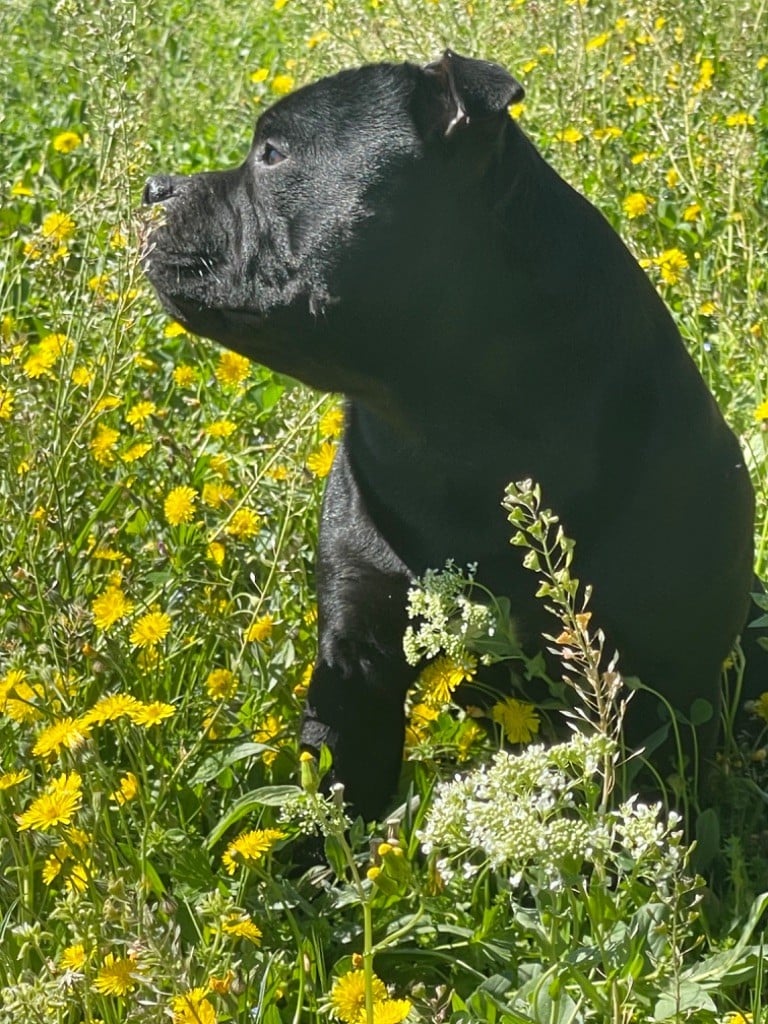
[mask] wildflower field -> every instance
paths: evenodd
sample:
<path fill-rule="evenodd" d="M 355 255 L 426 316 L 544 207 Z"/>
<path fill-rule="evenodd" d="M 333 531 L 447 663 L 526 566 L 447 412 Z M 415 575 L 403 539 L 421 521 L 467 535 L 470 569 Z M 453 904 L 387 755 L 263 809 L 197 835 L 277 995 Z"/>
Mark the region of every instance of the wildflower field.
<path fill-rule="evenodd" d="M 508 697 L 480 720 L 451 706 L 451 693 L 485 659 L 504 656 L 504 602 L 470 603 L 471 579 L 458 567 L 430 575 L 411 595 L 421 626 L 408 634 L 409 657 L 432 656 L 411 700 L 405 764 L 392 820 L 369 828 L 346 820 L 340 796 L 317 789 L 324 765 L 298 753 L 298 722 L 315 652 L 314 549 L 319 498 L 344 421 L 339 403 L 190 335 L 163 315 L 138 266 L 140 196 L 147 173 L 204 171 L 242 161 L 257 112 L 296 86 L 340 67 L 378 59 L 433 60 L 445 47 L 505 64 L 527 89 L 525 102 L 511 111 L 557 169 L 603 211 L 648 270 L 744 449 L 757 491 L 757 569 L 768 569 L 768 13 L 765 0 L 326 0 L 110 0 L 8 0 L 0 5 L 3 163 L 0 173 L 0 422 L 4 451 L 0 467 L 0 1024 L 115 1024 L 127 1022 L 295 1024 L 336 1019 L 346 1024 L 768 1021 L 764 930 L 768 899 L 767 752 L 768 695 L 755 706 L 757 726 L 748 746 L 725 722 L 717 803 L 702 813 L 690 781 L 672 780 L 682 816 L 636 800 L 626 782 L 616 728 L 622 699 L 615 674 L 600 674 L 588 618 L 567 578 L 568 549 L 532 487 L 511 488 L 505 504 L 512 536 L 532 550 L 560 619 L 552 631 L 582 675 L 572 716 L 593 726 L 565 742 L 539 743 L 557 710 Z M 457 642 L 456 621 L 472 624 Z"/>

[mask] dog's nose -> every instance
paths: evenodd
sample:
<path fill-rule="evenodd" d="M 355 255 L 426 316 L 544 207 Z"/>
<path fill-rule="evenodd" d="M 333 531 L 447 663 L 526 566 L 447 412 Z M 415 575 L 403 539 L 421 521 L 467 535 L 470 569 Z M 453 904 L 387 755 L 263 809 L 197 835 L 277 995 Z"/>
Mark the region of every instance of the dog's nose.
<path fill-rule="evenodd" d="M 152 205 L 166 200 L 172 196 L 174 192 L 174 179 L 168 175 L 158 175 L 148 178 L 143 193 L 142 200 L 144 205 Z"/>

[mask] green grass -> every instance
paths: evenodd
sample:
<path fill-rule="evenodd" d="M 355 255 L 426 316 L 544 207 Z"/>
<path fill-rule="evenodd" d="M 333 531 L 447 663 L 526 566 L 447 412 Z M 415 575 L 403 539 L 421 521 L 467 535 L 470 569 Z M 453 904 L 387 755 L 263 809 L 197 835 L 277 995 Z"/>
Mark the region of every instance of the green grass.
<path fill-rule="evenodd" d="M 706 817 L 696 863 L 706 866 L 709 891 L 696 881 L 686 846 L 660 826 L 674 862 L 623 845 L 629 794 L 611 786 L 611 752 L 569 780 L 587 831 L 605 829 L 606 798 L 618 815 L 589 871 L 567 850 L 557 856 L 557 886 L 543 861 L 520 866 L 459 846 L 454 877 L 420 846 L 437 780 L 488 761 L 495 745 L 470 719 L 447 712 L 415 718 L 401 796 L 420 794 L 422 806 L 372 834 L 393 841 L 375 853 L 359 824 L 347 836 L 339 809 L 314 797 L 316 765 L 298 763 L 297 724 L 315 649 L 313 562 L 321 479 L 336 430 L 335 403 L 257 366 L 245 367 L 168 324 L 137 266 L 137 209 L 147 173 L 207 170 L 242 160 L 255 115 L 286 89 L 343 66 L 373 59 L 431 59 L 444 47 L 500 61 L 524 82 L 528 97 L 516 115 L 549 160 L 605 213 L 642 261 L 676 317 L 689 349 L 746 451 L 758 497 L 757 566 L 768 564 L 768 376 L 767 341 L 768 61 L 765 2 L 751 0 L 700 3 L 463 2 L 183 0 L 160 6 L 143 0 L 36 0 L 0 6 L 3 39 L 0 373 L 2 552 L 0 561 L 0 1024 L 156 1022 L 313 1022 L 360 1008 L 361 1020 L 480 1022 L 627 1021 L 758 1021 L 763 1000 L 761 890 L 768 887 L 768 858 L 761 844 L 765 736 L 739 755 L 737 737 L 726 736 L 719 835 Z M 322 821 L 333 873 L 302 875 L 301 821 Z M 520 797 L 528 813 L 541 793 L 534 788 Z M 303 774 L 304 795 L 282 790 Z"/>

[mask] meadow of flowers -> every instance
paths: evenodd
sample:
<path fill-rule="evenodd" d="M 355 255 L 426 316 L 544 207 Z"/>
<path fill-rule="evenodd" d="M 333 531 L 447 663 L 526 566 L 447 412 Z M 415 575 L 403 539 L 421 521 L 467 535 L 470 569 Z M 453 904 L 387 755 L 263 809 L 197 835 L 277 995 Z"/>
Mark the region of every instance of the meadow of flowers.
<path fill-rule="evenodd" d="M 696 851 L 676 815 L 642 803 L 622 787 L 616 726 L 621 704 L 617 677 L 600 679 L 588 613 L 562 579 L 548 591 L 562 618 L 552 634 L 585 673 L 576 718 L 595 732 L 547 747 L 539 742 L 558 708 L 509 697 L 481 717 L 451 709 L 451 694 L 489 658 L 513 656 L 501 604 L 478 606 L 466 598 L 472 581 L 458 569 L 432 574 L 411 596 L 422 625 L 408 636 L 409 657 L 433 656 L 412 697 L 399 810 L 369 830 L 345 818 L 341 793 L 323 796 L 317 782 L 325 767 L 297 751 L 297 724 L 314 656 L 316 612 L 312 579 L 318 503 L 343 423 L 340 404 L 190 335 L 163 316 L 138 267 L 140 190 L 148 172 L 205 170 L 242 160 L 257 112 L 301 83 L 345 65 L 373 59 L 431 59 L 444 47 L 499 60 L 525 83 L 527 100 L 512 111 L 557 168 L 603 210 L 639 258 L 671 308 L 694 358 L 744 446 L 758 495 L 757 565 L 768 564 L 768 319 L 768 20 L 762 0 L 602 0 L 268 0 L 112 0 L 34 0 L 0 7 L 3 59 L 0 329 L 1 524 L 0 747 L 0 1024 L 76 1024 L 342 1021 L 346 1024 L 691 1021 L 766 1021 L 763 934 L 768 868 L 764 823 L 766 734 L 745 748 L 729 729 L 723 739 L 721 805 L 704 813 Z M 567 569 L 568 553 L 526 489 L 510 495 L 511 533 Z M 679 805 L 695 814 L 697 796 L 678 779 Z M 768 695 L 754 710 L 768 723 Z M 309 867 L 322 841 L 325 863 Z"/>

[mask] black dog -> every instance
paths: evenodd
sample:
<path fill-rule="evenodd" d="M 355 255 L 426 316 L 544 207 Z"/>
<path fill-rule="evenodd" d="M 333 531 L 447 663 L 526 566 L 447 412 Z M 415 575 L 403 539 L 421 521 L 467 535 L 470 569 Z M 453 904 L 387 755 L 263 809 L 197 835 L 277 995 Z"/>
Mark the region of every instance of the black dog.
<path fill-rule="evenodd" d="M 379 814 L 395 788 L 402 753 L 405 695 L 415 675 L 402 656 L 406 592 L 413 575 L 446 563 L 479 563 L 478 580 L 511 599 L 520 633 L 534 642 L 553 624 L 534 596 L 535 575 L 523 569 L 500 503 L 506 483 L 532 476 L 576 543 L 575 575 L 595 586 L 591 607 L 628 673 L 636 674 L 685 712 L 697 697 L 711 702 L 716 723 L 721 665 L 745 621 L 752 575 L 753 495 L 739 446 L 689 357 L 669 313 L 641 269 L 603 217 L 554 172 L 508 115 L 507 106 L 522 99 L 522 86 L 501 67 L 448 53 L 428 66 L 381 64 L 344 72 L 291 94 L 262 114 L 245 164 L 229 172 L 149 178 L 143 199 L 164 206 L 164 222 L 152 232 L 144 257 L 145 268 L 167 310 L 190 329 L 314 386 L 348 395 L 346 431 L 329 478 L 323 507 L 318 565 L 319 655 L 309 691 L 302 738 L 309 747 L 329 746 L 348 798 L 365 817 Z"/>

